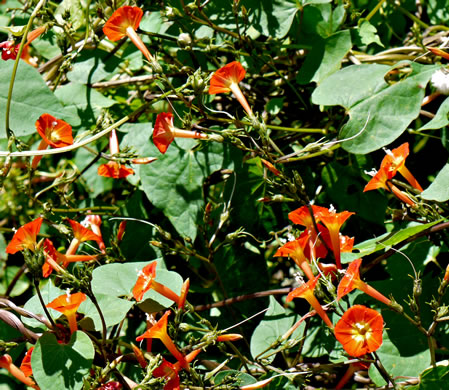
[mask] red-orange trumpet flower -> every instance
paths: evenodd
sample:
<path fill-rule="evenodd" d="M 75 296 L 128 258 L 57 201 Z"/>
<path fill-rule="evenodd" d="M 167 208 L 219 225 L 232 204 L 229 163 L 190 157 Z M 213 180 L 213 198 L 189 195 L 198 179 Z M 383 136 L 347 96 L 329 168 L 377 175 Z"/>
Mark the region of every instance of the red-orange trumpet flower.
<path fill-rule="evenodd" d="M 74 294 L 69 294 L 69 293 L 62 295 L 55 299 L 53 301 L 46 305 L 46 307 L 51 308 L 65 315 L 69 323 L 71 333 L 75 332 L 77 329 L 76 312 L 81 304 L 82 302 L 86 300 L 86 294 L 79 292 Z"/>
<path fill-rule="evenodd" d="M 143 54 L 149 62 L 154 63 L 154 59 L 136 31 L 138 28 L 144 12 L 138 7 L 126 6 L 122 6 L 115 11 L 104 25 L 103 30 L 104 34 L 112 41 L 117 41 L 127 36 Z"/>
<path fill-rule="evenodd" d="M 30 250 L 34 252 L 36 249 L 36 244 L 37 236 L 40 230 L 42 224 L 43 218 L 38 218 L 19 228 L 14 235 L 11 241 L 6 248 L 6 253 L 10 254 L 14 254 L 19 251 L 26 249 Z"/>
<path fill-rule="evenodd" d="M 317 276 L 302 285 L 289 293 L 286 299 L 286 302 L 290 302 L 295 298 L 300 297 L 306 299 L 316 312 L 323 320 L 329 328 L 333 329 L 333 325 L 326 313 L 319 302 L 314 295 L 313 292 L 319 279 L 320 275 Z"/>
<path fill-rule="evenodd" d="M 170 315 L 170 311 L 166 311 L 159 321 L 149 329 L 145 333 L 140 336 L 136 338 L 136 341 L 140 341 L 146 338 L 155 338 L 160 339 L 165 346 L 170 352 L 180 363 L 183 368 L 189 369 L 189 365 L 184 356 L 177 348 L 171 339 L 167 332 L 167 326 L 168 316 Z"/>
<path fill-rule="evenodd" d="M 336 262 L 337 268 L 341 270 L 340 247 L 341 249 L 340 231 L 341 227 L 344 223 L 351 215 L 356 214 L 353 212 L 345 211 L 338 213 L 331 207 L 329 210 L 325 209 L 320 211 L 319 214 L 320 221 L 325 225 L 329 232 L 332 248 Z"/>
<path fill-rule="evenodd" d="M 293 241 L 288 242 L 276 251 L 274 255 L 276 257 L 286 257 L 288 256 L 295 261 L 295 262 L 301 269 L 304 272 L 308 279 L 313 279 L 314 277 L 313 272 L 309 264 L 309 261 L 305 255 L 304 252 L 309 240 L 308 236 L 304 236 Z"/>
<path fill-rule="evenodd" d="M 121 164 L 116 161 L 110 161 L 106 164 L 103 164 L 98 167 L 97 173 L 101 176 L 117 179 L 125 178 L 129 175 L 134 174 L 134 170 L 125 166 Z M 110 151 L 111 155 L 118 154 L 119 150 L 118 138 L 115 129 L 110 132 L 109 143 Z"/>
<path fill-rule="evenodd" d="M 375 289 L 364 282 L 360 279 L 359 270 L 362 260 L 361 258 L 360 258 L 353 261 L 348 267 L 344 276 L 340 282 L 337 291 L 337 299 L 341 299 L 342 297 L 346 295 L 354 289 L 358 289 L 364 292 L 374 298 L 387 305 L 391 305 L 391 300 L 386 297 Z"/>
<path fill-rule="evenodd" d="M 380 170 L 373 174 L 369 172 L 366 172 L 374 177 L 365 185 L 364 192 L 381 188 L 391 192 L 399 199 L 403 202 L 413 207 L 415 203 L 408 195 L 403 192 L 391 182 L 391 174 L 390 169 L 388 165 L 384 165 Z"/>
<path fill-rule="evenodd" d="M 39 117 L 35 124 L 37 131 L 42 138 L 42 140 L 38 146 L 38 150 L 43 150 L 50 146 L 57 148 L 68 146 L 73 144 L 72 127 L 68 123 L 49 114 L 45 113 Z M 33 158 L 31 166 L 35 170 L 42 157 L 38 155 Z"/>
<path fill-rule="evenodd" d="M 161 153 L 165 153 L 169 146 L 173 141 L 176 137 L 181 138 L 204 139 L 210 138 L 207 135 L 199 132 L 184 130 L 175 128 L 173 122 L 173 113 L 165 112 L 167 113 L 159 113 L 156 118 L 153 133 L 153 141 L 155 145 Z"/>
<path fill-rule="evenodd" d="M 405 161 L 409 153 L 409 146 L 408 142 L 407 142 L 392 150 L 385 149 L 386 155 L 381 163 L 381 167 L 380 169 L 384 168 L 388 169 L 390 179 L 395 176 L 398 171 L 409 183 L 413 187 L 417 190 L 421 192 L 424 190 L 421 186 L 405 165 Z"/>
<path fill-rule="evenodd" d="M 335 336 L 349 355 L 353 357 L 358 357 L 368 353 L 376 351 L 382 345 L 383 319 L 381 314 L 374 310 L 361 305 L 355 305 L 346 311 L 336 325 L 334 331 Z"/>
<path fill-rule="evenodd" d="M 164 285 L 160 283 L 155 280 L 156 275 L 156 271 L 157 261 L 153 261 L 153 262 L 144 267 L 141 271 L 138 272 L 138 278 L 134 287 L 132 291 L 133 296 L 137 301 L 141 301 L 144 295 L 148 290 L 152 289 L 169 299 L 179 304 L 180 300 L 180 297 L 170 289 Z"/>
<path fill-rule="evenodd" d="M 21 364 L 20 366 L 20 370 L 28 377 L 32 375 L 31 358 L 32 353 L 34 349 L 34 347 L 31 347 L 27 352 L 23 359 Z"/>
<path fill-rule="evenodd" d="M 13 376 L 18 380 L 28 386 L 38 390 L 39 388 L 33 380 L 27 376 L 25 374 L 23 371 L 13 364 L 13 361 L 10 355 L 6 354 L 0 357 L 0 368 L 4 368 Z"/>
<path fill-rule="evenodd" d="M 70 245 L 65 255 L 71 255 L 75 253 L 82 242 L 94 240 L 93 241 L 99 242 L 103 242 L 101 238 L 91 230 L 85 227 L 79 223 L 73 220 L 69 219 L 68 220 L 72 228 L 74 237 L 70 244 Z"/>
<path fill-rule="evenodd" d="M 234 61 L 215 71 L 211 78 L 210 83 L 209 94 L 214 94 L 232 92 L 249 116 L 254 117 L 252 110 L 249 105 L 238 84 L 245 76 L 246 72 L 240 62 Z"/>

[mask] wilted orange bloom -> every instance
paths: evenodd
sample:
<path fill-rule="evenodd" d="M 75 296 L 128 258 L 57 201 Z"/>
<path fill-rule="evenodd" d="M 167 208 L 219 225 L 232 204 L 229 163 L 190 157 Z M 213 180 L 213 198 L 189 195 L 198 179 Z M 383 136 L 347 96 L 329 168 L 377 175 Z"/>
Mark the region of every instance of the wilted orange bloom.
<path fill-rule="evenodd" d="M 104 25 L 103 30 L 104 34 L 112 41 L 117 41 L 127 36 L 142 53 L 146 57 L 148 61 L 153 62 L 154 59 L 136 31 L 138 28 L 144 12 L 138 7 L 126 6 L 122 6 L 115 11 Z"/>
<path fill-rule="evenodd" d="M 446 268 L 445 273 L 443 279 L 445 281 L 449 281 L 449 263 Z"/>
<path fill-rule="evenodd" d="M 68 146 L 73 144 L 72 127 L 68 123 L 49 114 L 45 113 L 39 117 L 35 124 L 37 131 L 42 138 L 42 140 L 38 146 L 38 150 L 43 150 L 50 146 L 57 148 Z M 32 168 L 35 169 L 42 158 L 42 156 L 34 156 L 32 163 Z"/>
<path fill-rule="evenodd" d="M 275 167 L 272 163 L 264 159 L 261 159 L 262 164 L 270 171 L 275 175 L 278 176 L 280 175 L 280 171 L 277 169 Z"/>
<path fill-rule="evenodd" d="M 210 81 L 209 94 L 214 94 L 232 92 L 249 116 L 253 117 L 254 115 L 249 105 L 238 84 L 245 76 L 246 72 L 240 62 L 234 61 L 215 71 Z"/>
<path fill-rule="evenodd" d="M 290 292 L 286 298 L 286 302 L 290 302 L 295 298 L 300 297 L 306 299 L 316 312 L 321 317 L 328 327 L 332 329 L 333 325 L 323 308 L 314 295 L 313 292 L 319 279 L 320 275 L 317 276 Z"/>
<path fill-rule="evenodd" d="M 308 279 L 313 279 L 314 277 L 313 272 L 310 266 L 308 258 L 305 256 L 304 251 L 308 243 L 308 236 L 304 236 L 293 241 L 288 242 L 278 249 L 274 255 L 276 257 L 290 257 L 301 269 L 304 272 Z"/>
<path fill-rule="evenodd" d="M 449 53 L 446 52 L 438 48 L 434 47 L 426 47 L 426 49 L 430 51 L 434 54 L 441 57 L 449 60 Z"/>
<path fill-rule="evenodd" d="M 392 150 L 386 150 L 386 155 L 382 161 L 380 169 L 384 168 L 388 170 L 390 179 L 395 176 L 397 172 L 401 173 L 401 174 L 409 183 L 412 187 L 421 192 L 424 191 L 418 182 L 407 168 L 405 165 L 405 161 L 409 153 L 409 146 L 408 142 L 407 142 Z"/>
<path fill-rule="evenodd" d="M 181 292 L 179 297 L 178 306 L 179 309 L 183 309 L 185 305 L 187 296 L 190 286 L 190 281 L 188 277 L 184 282 L 181 288 Z"/>
<path fill-rule="evenodd" d="M 207 135 L 199 132 L 184 130 L 175 128 L 173 122 L 173 114 L 168 112 L 163 113 L 159 113 L 156 118 L 153 133 L 153 141 L 155 145 L 161 153 L 165 153 L 169 146 L 173 141 L 176 137 L 181 138 L 203 139 L 207 139 L 209 137 Z"/>
<path fill-rule="evenodd" d="M 53 244 L 51 240 L 45 239 L 43 243 L 43 248 L 46 260 L 42 268 L 42 274 L 44 278 L 48 278 L 55 269 L 58 273 L 62 271 L 62 267 L 59 265 L 63 264 L 66 267 L 69 263 L 83 261 L 88 261 L 96 259 L 97 255 L 71 255 L 63 254 L 57 251 Z"/>
<path fill-rule="evenodd" d="M 116 161 L 109 161 L 107 164 L 103 164 L 98 167 L 97 173 L 101 176 L 117 179 L 125 178 L 130 175 L 135 173 L 132 168 L 128 168 L 121 164 Z M 109 143 L 110 151 L 111 155 L 118 154 L 119 150 L 118 138 L 115 129 L 110 132 Z"/>
<path fill-rule="evenodd" d="M 338 213 L 332 208 L 328 210 L 326 209 L 322 210 L 318 213 L 321 222 L 325 225 L 329 232 L 331 244 L 334 255 L 336 262 L 337 268 L 341 270 L 340 249 L 340 231 L 341 227 L 344 223 L 351 215 L 356 214 L 353 212 L 345 211 Z"/>
<path fill-rule="evenodd" d="M 152 289 L 169 299 L 177 303 L 181 302 L 180 301 L 180 297 L 170 289 L 164 285 L 160 283 L 155 280 L 156 275 L 156 271 L 157 261 L 153 261 L 153 262 L 144 267 L 141 271 L 138 272 L 138 278 L 134 287 L 132 291 L 133 296 L 137 301 L 141 301 L 144 295 L 148 290 Z"/>
<path fill-rule="evenodd" d="M 391 305 L 391 300 L 387 298 L 375 289 L 364 282 L 360 279 L 359 270 L 362 260 L 361 258 L 360 258 L 353 261 L 348 267 L 344 276 L 340 282 L 338 287 L 337 294 L 337 299 L 341 299 L 342 297 L 346 295 L 354 289 L 358 289 L 364 292 L 374 298 L 386 304 L 387 305 Z"/>
<path fill-rule="evenodd" d="M 120 222 L 117 233 L 117 242 L 120 242 L 122 240 L 125 233 L 126 226 L 128 221 L 124 220 Z"/>
<path fill-rule="evenodd" d="M 46 307 L 51 308 L 65 315 L 67 318 L 71 332 L 72 333 L 77 330 L 76 311 L 77 311 L 82 302 L 86 300 L 86 294 L 79 292 L 74 294 L 64 294 L 53 300 L 53 301 L 46 305 Z"/>
<path fill-rule="evenodd" d="M 34 349 L 34 347 L 31 347 L 27 352 L 23 359 L 21 364 L 20 366 L 20 370 L 28 377 L 32 375 L 31 358 L 32 353 Z"/>
<path fill-rule="evenodd" d="M 28 386 L 38 390 L 39 388 L 33 380 L 25 375 L 23 371 L 13 364 L 13 362 L 11 356 L 7 354 L 4 354 L 4 355 L 0 357 L 0 368 L 4 368 L 13 376 L 18 380 Z"/>
<path fill-rule="evenodd" d="M 236 341 L 243 338 L 243 336 L 239 334 L 223 334 L 218 336 L 217 337 L 216 341 L 221 342 L 232 341 Z"/>
<path fill-rule="evenodd" d="M 148 364 L 142 352 L 139 347 L 138 347 L 133 344 L 131 344 L 134 354 L 140 366 L 144 369 L 146 368 Z"/>
<path fill-rule="evenodd" d="M 334 330 L 335 336 L 349 355 L 353 357 L 358 357 L 368 353 L 376 351 L 382 345 L 383 319 L 381 314 L 374 310 L 361 305 L 355 305 L 346 311 L 336 325 Z"/>
<path fill-rule="evenodd" d="M 97 172 L 100 176 L 112 178 L 117 179 L 125 178 L 130 175 L 134 174 L 134 170 L 125 166 L 114 161 L 109 161 L 108 163 L 100 165 Z"/>
<path fill-rule="evenodd" d="M 348 368 L 346 372 L 335 387 L 335 390 L 339 390 L 343 389 L 347 382 L 351 379 L 355 372 L 359 371 L 360 370 L 367 370 L 369 367 L 370 363 L 360 362 L 353 362 L 355 363 L 350 363 Z"/>
<path fill-rule="evenodd" d="M 160 339 L 165 346 L 170 352 L 180 363 L 182 367 L 188 370 L 189 368 L 189 364 L 181 352 L 177 348 L 171 339 L 167 332 L 167 328 L 168 316 L 170 315 L 170 311 L 166 311 L 164 315 L 160 319 L 160 320 L 143 334 L 135 339 L 136 341 L 140 341 L 146 338 L 155 338 Z"/>
<path fill-rule="evenodd" d="M 10 254 L 14 254 L 19 251 L 26 249 L 30 250 L 34 252 L 36 248 L 37 243 L 36 242 L 38 233 L 39 233 L 42 224 L 43 218 L 38 218 L 19 228 L 14 235 L 11 241 L 6 248 L 6 253 Z"/>

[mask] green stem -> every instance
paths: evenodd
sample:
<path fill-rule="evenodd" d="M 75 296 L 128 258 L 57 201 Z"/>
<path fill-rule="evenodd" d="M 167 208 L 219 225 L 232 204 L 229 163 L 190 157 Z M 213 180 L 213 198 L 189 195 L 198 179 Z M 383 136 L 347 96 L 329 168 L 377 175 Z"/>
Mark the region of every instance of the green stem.
<path fill-rule="evenodd" d="M 7 102 L 6 103 L 5 122 L 6 138 L 10 139 L 9 138 L 13 135 L 10 129 L 10 111 L 13 91 L 15 79 L 21 55 L 23 51 L 27 38 L 29 32 L 31 28 L 33 21 L 37 14 L 40 10 L 45 4 L 46 0 L 40 0 L 30 17 L 30 18 L 25 28 L 17 55 L 12 72 L 9 86 Z M 13 150 L 12 149 L 12 145 L 8 144 L 9 151 Z"/>
<path fill-rule="evenodd" d="M 402 13 L 408 17 L 415 23 L 422 27 L 422 28 L 427 29 L 429 28 L 429 25 L 424 22 L 420 19 L 414 15 L 412 14 L 401 6 L 398 6 L 398 10 Z"/>
<path fill-rule="evenodd" d="M 385 1 L 386 0 L 380 0 L 378 3 L 371 11 L 367 16 L 365 19 L 365 20 L 369 21 L 377 12 L 381 7 Z"/>
<path fill-rule="evenodd" d="M 38 280 L 34 278 L 34 283 L 39 300 L 46 316 L 54 328 L 56 327 L 56 325 L 49 312 L 46 306 L 40 291 L 39 284 Z"/>

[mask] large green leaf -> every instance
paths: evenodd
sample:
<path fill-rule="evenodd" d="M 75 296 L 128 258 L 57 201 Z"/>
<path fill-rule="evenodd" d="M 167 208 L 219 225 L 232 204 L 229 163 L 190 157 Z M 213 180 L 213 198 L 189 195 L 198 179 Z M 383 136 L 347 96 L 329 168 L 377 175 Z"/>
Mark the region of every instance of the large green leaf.
<path fill-rule="evenodd" d="M 262 359 L 266 362 L 272 362 L 277 354 L 272 354 L 273 350 L 268 350 L 273 343 L 280 339 L 293 325 L 295 321 L 295 316 L 290 315 L 286 311 L 276 300 L 273 296 L 270 296 L 270 301 L 269 306 L 264 318 L 256 328 L 252 334 L 250 347 L 251 353 L 254 359 Z M 305 324 L 303 322 L 294 333 L 294 337 L 302 334 Z"/>
<path fill-rule="evenodd" d="M 429 366 L 430 362 L 430 355 L 428 349 L 411 356 L 407 356 L 402 353 L 388 337 L 388 333 L 384 332 L 383 341 L 382 345 L 377 353 L 382 364 L 391 377 L 402 376 L 406 376 L 414 377 L 418 376 L 420 372 Z M 383 378 L 374 365 L 372 364 L 369 369 L 369 373 L 370 377 L 378 387 L 386 384 Z M 402 332 L 409 337 L 408 338 L 409 342 L 414 342 L 415 338 L 411 339 L 409 334 Z"/>
<path fill-rule="evenodd" d="M 78 331 L 72 334 L 70 342 L 67 345 L 59 343 L 53 333 L 44 333 L 39 339 L 32 353 L 31 362 L 34 378 L 41 389 L 68 389 L 72 390 L 81 389 L 83 385 L 83 377 L 89 374 L 89 370 L 91 369 L 95 351 L 90 339 L 84 332 Z"/>
<path fill-rule="evenodd" d="M 449 198 L 449 185 L 448 187 L 449 179 L 449 164 L 446 164 L 438 174 L 434 180 L 429 187 L 424 190 L 421 194 L 422 199 L 431 200 L 442 202 L 446 202 Z"/>
<path fill-rule="evenodd" d="M 384 80 L 385 72 L 391 68 L 380 65 L 358 65 L 350 66 L 339 71 L 326 78 L 314 92 L 311 99 L 315 104 L 328 105 L 342 105 L 349 113 L 349 120 L 342 129 L 339 135 L 340 139 L 354 138 L 343 143 L 343 148 L 352 153 L 365 154 L 387 145 L 399 137 L 414 119 L 418 116 L 424 94 L 425 87 L 437 66 L 410 63 L 411 72 L 408 77 L 391 85 Z"/>
<path fill-rule="evenodd" d="M 70 81 L 83 84 L 92 84 L 104 79 L 113 72 L 114 72 L 117 66 L 120 62 L 117 57 L 112 57 L 106 52 L 98 49 L 94 51 L 84 52 L 79 56 L 77 57 L 76 61 L 71 70 L 67 73 L 67 77 Z"/>
<path fill-rule="evenodd" d="M 73 115 L 79 118 L 77 122 L 71 123 L 74 126 L 80 126 L 87 128 L 96 122 L 96 116 L 100 113 L 102 108 L 106 108 L 118 103 L 114 100 L 107 98 L 97 91 L 82 84 L 73 82 L 60 87 L 55 93 L 55 94 L 68 110 L 72 111 Z"/>
<path fill-rule="evenodd" d="M 341 67 L 341 61 L 351 48 L 352 44 L 350 30 L 338 31 L 326 39 L 316 41 L 313 46 L 298 74 L 297 81 L 302 84 L 306 84 L 313 81 L 319 83 L 336 71 Z"/>
<path fill-rule="evenodd" d="M 194 240 L 196 236 L 199 212 L 204 206 L 202 187 L 205 178 L 215 171 L 223 167 L 226 152 L 222 144 L 207 144 L 200 150 L 193 149 L 197 143 L 191 140 L 181 139 L 173 142 L 164 155 L 159 154 L 157 161 L 140 168 L 140 177 L 145 194 L 154 205 L 163 211 L 180 235 L 188 237 Z"/>
<path fill-rule="evenodd" d="M 20 61 L 15 81 L 11 103 L 10 120 L 10 127 L 14 132 L 16 136 L 25 136 L 36 132 L 35 123 L 42 114 L 48 113 L 71 124 L 76 121 L 76 117 L 68 110 L 63 107 L 55 96 L 47 86 L 42 77 L 36 69 L 22 61 Z M 6 105 L 11 77 L 14 61 L 3 61 L 0 70 L 0 139 L 6 138 L 5 125 Z"/>
<path fill-rule="evenodd" d="M 97 292 L 95 295 L 103 315 L 107 327 L 109 327 L 119 323 L 123 320 L 128 312 L 134 304 L 134 302 L 114 297 L 110 295 Z M 81 305 L 78 311 L 86 316 L 80 323 L 80 327 L 88 329 L 89 327 L 87 318 L 91 319 L 93 322 L 93 329 L 98 331 L 102 329 L 102 325 L 101 318 L 96 306 L 89 300 L 85 300 Z"/>

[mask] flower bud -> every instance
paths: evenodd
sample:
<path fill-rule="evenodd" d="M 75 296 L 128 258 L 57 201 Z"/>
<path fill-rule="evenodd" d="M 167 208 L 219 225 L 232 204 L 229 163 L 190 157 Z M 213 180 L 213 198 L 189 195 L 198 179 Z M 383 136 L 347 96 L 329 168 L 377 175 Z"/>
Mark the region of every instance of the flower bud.
<path fill-rule="evenodd" d="M 179 47 L 184 48 L 190 47 L 191 49 L 192 39 L 189 33 L 181 33 L 178 37 L 177 42 Z"/>

